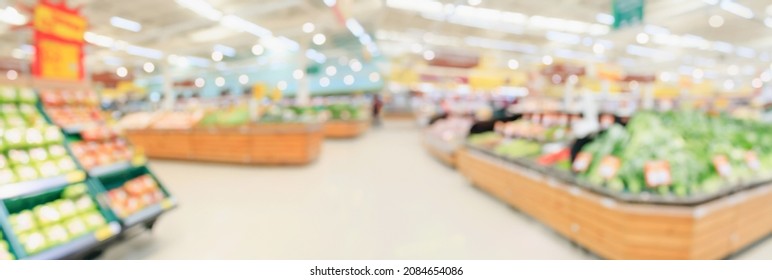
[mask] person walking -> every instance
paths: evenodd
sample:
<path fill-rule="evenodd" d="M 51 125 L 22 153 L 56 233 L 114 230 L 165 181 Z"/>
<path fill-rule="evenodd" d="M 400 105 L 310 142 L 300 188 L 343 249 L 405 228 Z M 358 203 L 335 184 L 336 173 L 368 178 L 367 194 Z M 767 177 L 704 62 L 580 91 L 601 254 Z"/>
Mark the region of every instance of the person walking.
<path fill-rule="evenodd" d="M 375 127 L 379 127 L 381 124 L 380 115 L 383 104 L 382 100 L 380 99 L 380 95 L 376 94 L 375 94 L 373 98 L 372 112 L 373 124 Z"/>

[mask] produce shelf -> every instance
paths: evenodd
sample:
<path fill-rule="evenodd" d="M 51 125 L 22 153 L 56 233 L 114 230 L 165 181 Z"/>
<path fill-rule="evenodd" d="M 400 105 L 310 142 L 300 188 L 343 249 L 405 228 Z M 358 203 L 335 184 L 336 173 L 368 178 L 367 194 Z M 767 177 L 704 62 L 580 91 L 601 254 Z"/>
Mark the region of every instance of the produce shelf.
<path fill-rule="evenodd" d="M 83 181 L 86 178 L 86 174 L 82 171 L 74 171 L 64 175 L 30 181 L 22 182 L 0 186 L 0 200 L 26 196 L 46 191 L 66 185 Z"/>
<path fill-rule="evenodd" d="M 189 130 L 127 130 L 127 136 L 135 146 L 142 147 L 148 157 L 154 158 L 205 161 L 250 164 L 268 164 L 285 165 L 307 164 L 318 158 L 321 148 L 321 141 L 323 137 L 323 132 L 321 124 L 315 123 L 310 124 L 300 123 L 267 123 L 231 128 L 201 128 Z"/>
<path fill-rule="evenodd" d="M 128 228 L 155 220 L 158 217 L 165 212 L 174 208 L 178 205 L 175 198 L 167 198 L 160 203 L 148 206 L 136 213 L 123 219 L 124 227 Z"/>
<path fill-rule="evenodd" d="M 631 203 L 603 195 L 501 158 L 472 149 L 464 149 L 458 152 L 458 170 L 475 185 L 506 203 L 533 217 L 570 240 L 577 243 L 604 258 L 613 259 L 718 259 L 725 258 L 772 233 L 772 216 L 765 214 L 772 211 L 772 184 L 763 184 L 755 188 L 736 192 L 698 205 L 662 205 Z"/>
<path fill-rule="evenodd" d="M 423 141 L 423 144 L 426 150 L 434 157 L 438 160 L 446 164 L 451 167 L 456 167 L 456 153 L 460 147 L 454 147 L 451 145 L 433 137 L 425 134 Z"/>
<path fill-rule="evenodd" d="M 131 161 L 124 161 L 115 163 L 108 165 L 95 167 L 88 171 L 89 176 L 94 177 L 103 177 L 112 174 L 126 171 L 132 168 L 143 166 L 145 162 L 144 158 Z"/>
<path fill-rule="evenodd" d="M 370 120 L 357 120 L 355 121 L 326 121 L 323 128 L 325 137 L 330 138 L 355 138 L 365 133 L 370 126 Z"/>
<path fill-rule="evenodd" d="M 75 258 L 84 255 L 92 250 L 96 249 L 105 242 L 117 235 L 121 232 L 121 225 L 117 222 L 112 222 L 93 233 L 77 238 L 67 243 L 45 251 L 35 255 L 23 258 L 29 260 L 54 260 Z"/>

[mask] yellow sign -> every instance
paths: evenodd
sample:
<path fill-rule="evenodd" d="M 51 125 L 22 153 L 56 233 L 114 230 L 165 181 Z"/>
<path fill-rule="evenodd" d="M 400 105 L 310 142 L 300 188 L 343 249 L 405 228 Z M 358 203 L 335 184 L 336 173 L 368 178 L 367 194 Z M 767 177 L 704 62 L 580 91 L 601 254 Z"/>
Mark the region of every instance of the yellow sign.
<path fill-rule="evenodd" d="M 252 88 L 252 95 L 254 99 L 261 100 L 265 97 L 266 93 L 265 85 L 263 84 L 255 84 Z"/>
<path fill-rule="evenodd" d="M 38 59 L 43 62 L 39 64 L 41 77 L 65 80 L 78 80 L 81 76 L 81 64 L 82 50 L 80 45 L 45 39 L 39 39 L 37 46 Z"/>
<path fill-rule="evenodd" d="M 84 38 L 84 34 L 87 28 L 87 21 L 79 15 L 58 9 L 48 5 L 36 5 L 34 12 L 34 26 L 36 31 L 57 37 L 66 40 L 74 42 L 83 42 Z"/>
<path fill-rule="evenodd" d="M 271 95 L 271 99 L 275 102 L 278 101 L 280 101 L 282 97 L 282 92 L 280 89 L 276 88 L 272 91 Z"/>

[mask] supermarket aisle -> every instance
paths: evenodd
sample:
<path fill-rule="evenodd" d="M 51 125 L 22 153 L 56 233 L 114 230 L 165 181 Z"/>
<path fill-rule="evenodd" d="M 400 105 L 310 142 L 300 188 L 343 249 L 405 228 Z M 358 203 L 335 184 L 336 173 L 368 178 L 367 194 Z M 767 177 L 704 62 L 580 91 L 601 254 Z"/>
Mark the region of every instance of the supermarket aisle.
<path fill-rule="evenodd" d="M 409 122 L 391 122 L 381 129 L 372 131 L 357 140 L 326 141 L 320 161 L 305 167 L 259 167 L 159 161 L 153 163 L 153 167 L 178 198 L 182 206 L 160 220 L 153 234 L 143 234 L 108 251 L 103 258 L 116 259 L 579 259 L 592 258 L 535 221 L 513 210 L 484 193 L 473 188 L 455 171 L 436 162 L 421 148 L 419 131 Z M 772 241 L 766 241 L 742 254 L 738 258 L 772 258 Z"/>

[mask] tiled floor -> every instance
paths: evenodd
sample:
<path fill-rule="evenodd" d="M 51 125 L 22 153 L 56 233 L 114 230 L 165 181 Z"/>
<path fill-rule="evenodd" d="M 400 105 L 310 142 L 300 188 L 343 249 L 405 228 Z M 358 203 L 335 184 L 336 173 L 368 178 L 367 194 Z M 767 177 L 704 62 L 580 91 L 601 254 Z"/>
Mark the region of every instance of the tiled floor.
<path fill-rule="evenodd" d="M 392 122 L 355 140 L 325 141 L 320 160 L 306 167 L 256 167 L 200 163 L 154 161 L 151 166 L 177 198 L 182 206 L 160 219 L 152 233 L 144 233 L 107 251 L 103 258 L 110 259 L 583 259 L 594 258 L 540 224 L 471 186 L 461 175 L 431 158 L 421 147 L 419 130 L 410 122 Z M 744 252 L 739 258 L 772 259 L 772 242 L 766 241 Z"/>

